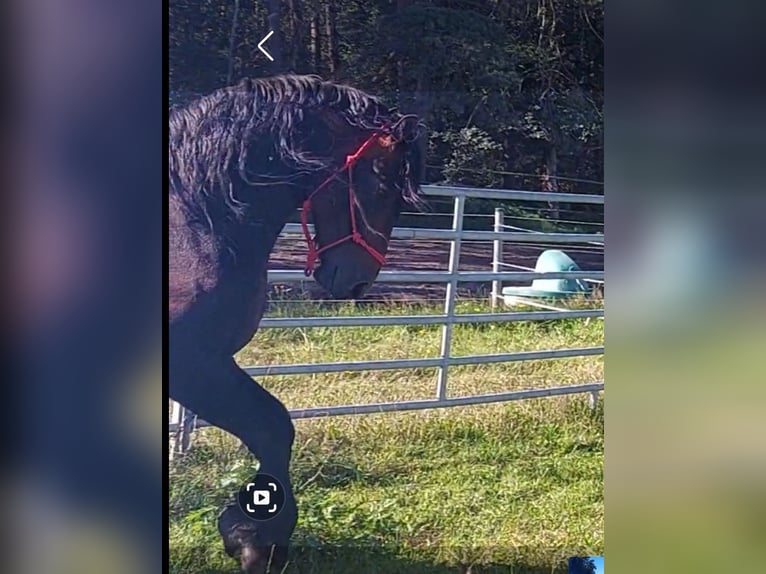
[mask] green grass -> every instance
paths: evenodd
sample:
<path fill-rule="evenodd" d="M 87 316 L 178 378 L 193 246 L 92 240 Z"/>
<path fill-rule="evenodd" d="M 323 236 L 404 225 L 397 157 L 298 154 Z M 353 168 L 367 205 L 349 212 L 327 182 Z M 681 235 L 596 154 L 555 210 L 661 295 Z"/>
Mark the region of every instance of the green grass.
<path fill-rule="evenodd" d="M 431 574 L 466 571 L 459 566 L 475 563 L 472 573 L 564 572 L 567 555 L 603 555 L 603 404 L 591 411 L 585 394 L 481 406 L 298 421 L 292 472 L 300 510 L 289 573 L 393 573 Z M 257 464 L 233 438 L 213 428 L 197 432 L 190 452 L 171 466 L 170 514 L 171 573 L 237 572 L 236 563 L 224 555 L 214 521 L 222 505 L 257 468 Z M 237 357 L 240 364 L 274 364 L 438 356 L 441 326 L 402 326 L 366 328 L 263 329 Z M 437 384 L 435 369 L 262 378 L 262 382 L 291 408 L 432 398 Z M 604 323 L 598 319 L 454 326 L 453 353 L 458 355 L 602 345 Z M 590 357 L 451 368 L 449 380 L 450 396 L 602 381 L 603 359 Z M 367 306 L 355 309 L 348 305 L 316 307 L 306 303 L 280 304 L 270 316 L 311 314 L 440 313 L 440 307 Z M 460 312 L 481 312 L 485 306 L 465 301 L 457 306 Z"/>

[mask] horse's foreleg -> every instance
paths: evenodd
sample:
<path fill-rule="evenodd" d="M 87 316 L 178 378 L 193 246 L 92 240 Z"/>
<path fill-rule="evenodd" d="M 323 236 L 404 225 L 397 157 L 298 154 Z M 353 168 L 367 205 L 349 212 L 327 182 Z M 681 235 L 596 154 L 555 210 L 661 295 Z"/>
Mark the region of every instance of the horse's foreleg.
<path fill-rule="evenodd" d="M 240 557 L 244 569 L 252 574 L 263 571 L 262 565 L 271 561 L 272 569 L 285 559 L 287 545 L 297 520 L 297 511 L 289 475 L 289 466 L 294 435 L 294 428 L 288 412 L 282 403 L 258 384 L 230 359 L 224 361 L 203 363 L 197 361 L 172 368 L 170 380 L 170 393 L 172 398 L 193 411 L 203 420 L 238 437 L 260 462 L 259 472 L 273 475 L 285 489 L 285 505 L 275 518 L 265 521 L 253 521 L 235 504 L 226 508 L 219 519 L 219 526 L 228 554 Z"/>

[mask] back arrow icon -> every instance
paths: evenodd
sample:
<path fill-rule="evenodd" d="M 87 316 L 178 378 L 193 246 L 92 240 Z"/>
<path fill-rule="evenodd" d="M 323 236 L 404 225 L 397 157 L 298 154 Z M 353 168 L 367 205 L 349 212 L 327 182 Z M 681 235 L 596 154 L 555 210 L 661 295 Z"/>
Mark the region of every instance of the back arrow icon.
<path fill-rule="evenodd" d="M 275 60 L 274 59 L 267 51 L 263 46 L 264 43 L 273 35 L 274 31 L 270 31 L 258 44 L 257 47 L 269 60 L 273 62 Z"/>

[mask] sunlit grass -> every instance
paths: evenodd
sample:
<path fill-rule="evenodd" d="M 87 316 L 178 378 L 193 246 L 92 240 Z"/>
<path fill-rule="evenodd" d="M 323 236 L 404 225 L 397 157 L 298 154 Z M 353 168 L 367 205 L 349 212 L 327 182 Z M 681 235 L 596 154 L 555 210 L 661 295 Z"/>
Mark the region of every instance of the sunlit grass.
<path fill-rule="evenodd" d="M 294 539 L 296 545 L 288 573 L 410 572 L 415 573 L 459 572 L 458 564 L 495 565 L 477 572 L 565 572 L 566 556 L 603 554 L 603 402 L 590 410 L 587 394 L 472 407 L 296 421 L 297 435 L 292 471 L 301 513 Z M 216 514 L 224 503 L 258 466 L 233 438 L 213 428 L 196 433 L 190 454 L 173 463 L 171 481 L 171 572 L 236 572 L 236 564 L 224 555 L 215 527 Z M 241 365 L 264 365 L 438 356 L 441 327 L 417 325 L 384 327 L 264 329 L 236 356 Z M 264 377 L 261 382 L 291 408 L 434 398 L 436 369 Z M 604 341 L 602 320 L 582 320 L 454 325 L 453 355 L 467 355 L 563 348 L 599 346 Z M 450 368 L 449 393 L 454 396 L 603 381 L 603 357 L 589 357 Z M 269 315 L 425 314 L 442 312 L 440 306 L 324 306 L 296 303 L 274 307 Z M 485 304 L 462 302 L 458 312 L 486 312 Z"/>

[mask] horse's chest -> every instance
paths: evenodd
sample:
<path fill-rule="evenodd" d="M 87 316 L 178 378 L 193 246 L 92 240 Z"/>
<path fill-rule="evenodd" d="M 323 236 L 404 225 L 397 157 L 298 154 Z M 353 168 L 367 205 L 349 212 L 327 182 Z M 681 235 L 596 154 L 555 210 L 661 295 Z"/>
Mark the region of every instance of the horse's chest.
<path fill-rule="evenodd" d="M 186 236 L 171 236 L 170 241 L 168 272 L 168 295 L 170 319 L 172 321 L 188 312 L 207 298 L 207 295 L 215 291 L 219 283 L 220 273 L 216 260 L 214 248 L 200 244 L 199 240 L 193 240 Z"/>
<path fill-rule="evenodd" d="M 247 242 L 237 235 L 230 235 L 226 238 L 196 233 L 188 228 L 178 228 L 178 233 L 170 239 L 169 276 L 169 302 L 171 323 L 175 332 L 203 340 L 221 350 L 232 353 L 248 342 L 254 334 L 264 312 L 267 298 L 267 271 L 268 249 L 273 242 L 272 237 L 261 237 L 260 229 L 252 226 L 247 228 Z"/>
<path fill-rule="evenodd" d="M 257 273 L 251 271 L 228 284 L 220 299 L 220 311 L 226 318 L 226 326 L 224 339 L 229 341 L 229 346 L 234 353 L 248 343 L 255 333 L 266 308 L 267 298 L 267 277 L 265 268 Z"/>
<path fill-rule="evenodd" d="M 182 268 L 178 270 L 179 277 L 183 276 L 185 280 L 175 281 L 175 293 L 171 286 L 170 307 L 171 322 L 176 318 L 179 327 L 186 331 L 196 333 L 201 336 L 211 345 L 232 354 L 251 340 L 265 311 L 267 296 L 267 281 L 265 267 L 263 270 L 249 269 L 235 273 L 230 270 L 223 273 L 190 273 Z"/>

